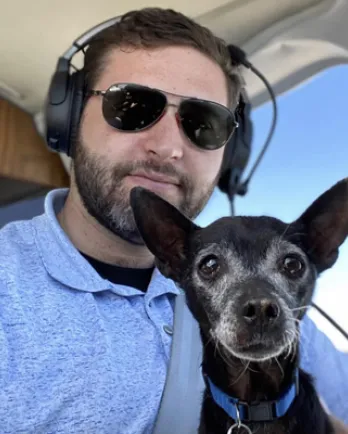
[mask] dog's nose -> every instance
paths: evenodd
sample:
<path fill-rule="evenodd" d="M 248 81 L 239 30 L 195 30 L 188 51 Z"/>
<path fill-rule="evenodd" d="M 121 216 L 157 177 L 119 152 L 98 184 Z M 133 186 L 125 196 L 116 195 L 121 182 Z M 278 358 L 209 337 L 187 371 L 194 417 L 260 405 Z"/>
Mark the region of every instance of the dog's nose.
<path fill-rule="evenodd" d="M 253 299 L 255 300 L 250 300 L 243 306 L 242 311 L 242 315 L 245 321 L 249 323 L 260 322 L 264 324 L 268 324 L 273 322 L 279 317 L 280 313 L 280 309 L 277 303 L 268 299 Z"/>

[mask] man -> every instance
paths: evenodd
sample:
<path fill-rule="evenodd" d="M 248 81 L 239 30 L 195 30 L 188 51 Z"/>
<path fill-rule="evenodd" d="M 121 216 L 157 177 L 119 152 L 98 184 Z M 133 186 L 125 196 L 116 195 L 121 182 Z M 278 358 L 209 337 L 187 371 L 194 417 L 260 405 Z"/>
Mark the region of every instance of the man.
<path fill-rule="evenodd" d="M 164 386 L 172 341 L 173 302 L 178 291 L 175 285 L 154 269 L 153 258 L 141 241 L 129 205 L 129 192 L 133 186 L 142 185 L 161 195 L 191 217 L 196 217 L 208 200 L 217 182 L 226 140 L 233 131 L 233 110 L 236 106 L 241 81 L 238 69 L 231 64 L 225 45 L 208 31 L 181 14 L 171 11 L 151 8 L 128 14 L 121 23 L 99 35 L 86 52 L 85 65 L 87 93 L 84 108 L 72 154 L 71 185 L 69 189 L 50 192 L 46 198 L 44 214 L 29 221 L 11 223 L 0 231 L 0 416 L 2 433 L 108 433 L 131 434 L 152 433 Z M 348 358 L 335 349 L 307 318 L 305 332 L 303 363 L 318 379 L 319 392 L 336 415 L 347 419 Z M 202 99 L 202 105 L 192 102 L 189 97 Z M 204 122 L 204 113 L 217 124 Z"/>

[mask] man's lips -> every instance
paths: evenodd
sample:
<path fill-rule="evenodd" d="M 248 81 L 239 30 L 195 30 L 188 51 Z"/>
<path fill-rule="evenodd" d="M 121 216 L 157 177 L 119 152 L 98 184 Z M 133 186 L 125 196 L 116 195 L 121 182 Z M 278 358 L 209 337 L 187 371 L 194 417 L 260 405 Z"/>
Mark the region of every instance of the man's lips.
<path fill-rule="evenodd" d="M 170 184 L 178 186 L 180 185 L 179 181 L 175 178 L 170 177 L 163 174 L 147 172 L 142 172 L 138 171 L 140 172 L 133 172 L 129 175 L 136 178 L 143 178 L 159 183 L 166 184 Z"/>
<path fill-rule="evenodd" d="M 157 189 L 165 190 L 173 188 L 179 188 L 180 184 L 177 179 L 161 174 L 157 173 L 142 172 L 132 172 L 129 176 L 134 183 L 144 185 L 145 187 Z"/>

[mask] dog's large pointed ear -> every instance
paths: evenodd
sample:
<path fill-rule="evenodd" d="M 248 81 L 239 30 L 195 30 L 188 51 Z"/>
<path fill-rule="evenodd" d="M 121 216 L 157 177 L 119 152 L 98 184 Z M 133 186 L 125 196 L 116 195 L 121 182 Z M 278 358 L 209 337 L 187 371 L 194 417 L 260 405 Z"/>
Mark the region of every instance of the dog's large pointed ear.
<path fill-rule="evenodd" d="M 157 260 L 157 264 L 164 275 L 178 281 L 182 272 L 182 267 L 186 259 L 187 249 L 187 245 L 190 235 L 196 230 L 200 228 L 178 210 L 178 209 L 154 193 L 141 187 L 135 187 L 131 190 L 130 197 L 130 202 L 138 229 L 143 239 L 149 250 L 153 253 Z"/>
<path fill-rule="evenodd" d="M 339 248 L 348 236 L 348 178 L 343 179 L 316 199 L 297 221 L 304 228 L 307 235 L 309 254 L 314 261 L 319 272 L 329 268 L 335 263 L 338 257 Z"/>

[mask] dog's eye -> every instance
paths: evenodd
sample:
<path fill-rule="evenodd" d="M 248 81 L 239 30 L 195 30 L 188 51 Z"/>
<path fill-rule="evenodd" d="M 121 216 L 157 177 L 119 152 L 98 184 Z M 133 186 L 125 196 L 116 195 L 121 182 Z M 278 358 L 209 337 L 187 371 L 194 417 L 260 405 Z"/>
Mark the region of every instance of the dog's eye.
<path fill-rule="evenodd" d="M 215 255 L 209 255 L 202 260 L 199 265 L 199 270 L 203 275 L 205 277 L 213 277 L 215 273 L 219 270 L 220 266 L 218 259 Z"/>
<path fill-rule="evenodd" d="M 295 256 L 289 255 L 284 258 L 283 263 L 282 265 L 284 270 L 291 275 L 294 276 L 301 272 L 303 270 L 304 266 L 303 262 L 297 257 Z"/>

